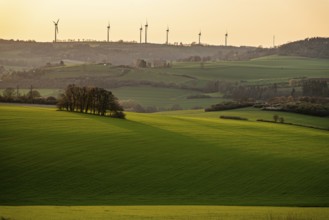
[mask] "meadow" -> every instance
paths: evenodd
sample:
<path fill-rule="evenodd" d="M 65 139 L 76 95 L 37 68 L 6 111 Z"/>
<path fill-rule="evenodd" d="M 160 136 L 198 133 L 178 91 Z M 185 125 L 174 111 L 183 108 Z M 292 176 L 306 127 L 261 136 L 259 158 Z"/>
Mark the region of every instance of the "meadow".
<path fill-rule="evenodd" d="M 127 121 L 83 114 L 56 111 L 54 108 L 12 106 L 0 105 L 1 123 L 0 176 L 3 181 L 0 182 L 0 204 L 5 205 L 173 205 L 244 205 L 293 206 L 328 206 L 329 197 L 328 183 L 328 131 L 300 127 L 296 126 L 251 121 L 236 121 L 219 119 L 214 113 L 204 113 L 200 111 L 180 112 L 149 114 L 127 113 Z M 318 121 L 320 127 L 329 122 L 327 117 L 321 120 L 306 115 L 309 121 Z M 294 114 L 289 115 L 294 119 Z"/>
<path fill-rule="evenodd" d="M 70 80 L 75 79 L 78 83 L 81 79 L 84 85 L 95 85 L 101 82 L 103 83 L 100 87 L 110 90 L 121 100 L 128 101 L 132 101 L 141 105 L 145 108 L 150 107 L 155 107 L 161 110 L 166 109 L 170 109 L 175 105 L 183 109 L 205 108 L 223 101 L 223 94 L 219 93 L 208 93 L 204 91 L 208 84 L 216 81 L 236 83 L 240 85 L 261 85 L 259 86 L 278 84 L 278 91 L 288 96 L 294 87 L 301 95 L 301 86 L 289 86 L 289 80 L 294 79 L 299 80 L 305 78 L 324 78 L 328 76 L 329 64 L 328 60 L 298 57 L 280 56 L 268 56 L 247 61 L 223 61 L 205 62 L 202 69 L 199 62 L 174 62 L 172 68 L 136 68 L 101 65 L 97 64 L 81 64 L 69 65 L 62 67 L 50 67 L 45 69 L 45 73 L 39 80 L 47 82 L 54 80 L 62 80 L 64 83 L 61 88 L 35 87 L 43 96 L 52 96 L 57 97 L 67 85 Z M 210 98 L 187 99 L 188 96 L 205 95 L 210 96 Z M 20 88 L 20 94 L 27 94 L 29 90 L 28 88 Z"/>
<path fill-rule="evenodd" d="M 259 84 L 287 82 L 289 79 L 307 77 L 327 77 L 329 65 L 326 59 L 316 59 L 299 57 L 285 56 L 276 56 L 268 56 L 254 59 L 247 61 L 221 61 L 205 63 L 203 68 L 200 67 L 200 63 L 178 63 L 172 67 L 177 72 L 188 72 L 188 75 L 202 79 L 214 79 L 243 81 L 252 84 Z"/>
<path fill-rule="evenodd" d="M 57 219 L 68 220 L 84 219 L 93 220 L 101 220 L 105 219 L 118 220 L 198 220 L 202 219 L 207 220 L 245 220 L 249 219 L 256 220 L 326 220 L 329 215 L 329 208 L 312 208 L 290 207 L 261 207 L 239 206 L 21 206 L 17 207 L 7 206 L 0 206 L 0 212 L 4 219 L 9 218 L 12 220 L 53 220 Z"/>
<path fill-rule="evenodd" d="M 1 104 L 0 109 L 0 165 L 0 216 L 4 218 L 28 220 L 56 219 L 219 219 L 240 220 L 244 219 L 267 220 L 287 220 L 326 219 L 329 213 L 329 208 L 305 208 L 309 207 L 328 207 L 329 203 L 328 174 L 329 138 L 328 131 L 289 125 L 255 122 L 259 117 L 270 120 L 274 112 L 265 112 L 252 108 L 206 113 L 201 110 L 178 111 L 149 114 L 127 113 L 127 120 L 114 119 L 85 114 L 58 111 L 54 108 L 10 105 Z M 329 119 L 288 113 L 284 113 L 285 121 L 320 127 L 328 127 Z M 233 115 L 248 117 L 249 121 L 240 121 L 219 119 L 219 115 Z"/>
<path fill-rule="evenodd" d="M 315 77 L 327 77 L 329 66 L 327 59 L 318 59 L 299 57 L 273 55 L 254 59 L 247 61 L 222 61 L 204 62 L 202 67 L 199 62 L 172 62 L 172 68 L 132 68 L 111 66 L 92 64 L 77 65 L 62 67 L 50 67 L 44 77 L 50 78 L 65 78 L 93 76 L 110 77 L 115 80 L 145 80 L 172 83 L 188 83 L 195 80 L 201 81 L 214 80 L 227 80 L 246 81 L 252 83 L 260 83 L 264 80 L 275 82 L 287 82 L 290 78 Z"/>

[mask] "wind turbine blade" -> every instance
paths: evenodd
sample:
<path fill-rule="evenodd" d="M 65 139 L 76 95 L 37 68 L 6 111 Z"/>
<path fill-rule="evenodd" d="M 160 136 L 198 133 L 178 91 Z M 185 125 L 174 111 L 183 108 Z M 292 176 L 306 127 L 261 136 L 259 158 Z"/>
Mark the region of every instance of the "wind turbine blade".
<path fill-rule="evenodd" d="M 59 22 L 59 18 L 57 21 L 57 25 Z"/>

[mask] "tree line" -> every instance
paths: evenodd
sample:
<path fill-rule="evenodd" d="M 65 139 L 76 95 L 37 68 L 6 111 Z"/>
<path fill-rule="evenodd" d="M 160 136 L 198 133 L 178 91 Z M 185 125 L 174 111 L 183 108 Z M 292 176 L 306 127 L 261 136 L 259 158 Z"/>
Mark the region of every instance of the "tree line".
<path fill-rule="evenodd" d="M 57 105 L 60 110 L 64 110 L 74 112 L 89 113 L 97 115 L 105 116 L 109 114 L 110 117 L 125 118 L 125 114 L 123 113 L 123 109 L 119 103 L 117 98 L 113 95 L 111 91 L 108 91 L 102 88 L 94 87 L 80 87 L 73 84 L 69 84 L 66 89 L 64 93 L 60 95 Z"/>
<path fill-rule="evenodd" d="M 309 80 L 305 80 L 302 85 L 302 91 L 304 96 L 314 96 L 325 97 L 329 97 L 329 91 L 328 84 L 326 79 L 311 79 Z"/>
<path fill-rule="evenodd" d="M 324 58 L 329 58 L 329 38 L 325 38 L 317 37 L 315 38 L 308 38 L 304 40 L 297 41 L 285 44 L 279 47 L 278 55 L 282 55 L 303 56 L 303 57 Z"/>
<path fill-rule="evenodd" d="M 44 97 L 41 96 L 38 90 L 33 89 L 32 85 L 29 90 L 26 94 L 22 94 L 17 86 L 16 88 L 10 87 L 7 88 L 3 90 L 2 95 L 0 93 L 0 102 L 15 103 L 20 103 L 37 104 L 56 105 L 57 101 L 57 99 L 56 98 L 52 96 Z"/>

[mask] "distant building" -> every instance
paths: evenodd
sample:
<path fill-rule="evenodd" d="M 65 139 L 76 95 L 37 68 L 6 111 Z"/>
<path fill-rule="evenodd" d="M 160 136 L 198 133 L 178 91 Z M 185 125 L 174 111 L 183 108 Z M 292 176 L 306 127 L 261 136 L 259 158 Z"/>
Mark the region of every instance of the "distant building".
<path fill-rule="evenodd" d="M 157 60 L 147 61 L 143 59 L 138 59 L 134 61 L 134 66 L 138 68 L 169 68 L 171 67 L 171 63 L 170 61 L 162 60 Z"/>
<path fill-rule="evenodd" d="M 171 63 L 169 61 L 163 60 L 154 60 L 150 62 L 149 61 L 149 66 L 152 68 L 169 68 L 171 67 Z"/>

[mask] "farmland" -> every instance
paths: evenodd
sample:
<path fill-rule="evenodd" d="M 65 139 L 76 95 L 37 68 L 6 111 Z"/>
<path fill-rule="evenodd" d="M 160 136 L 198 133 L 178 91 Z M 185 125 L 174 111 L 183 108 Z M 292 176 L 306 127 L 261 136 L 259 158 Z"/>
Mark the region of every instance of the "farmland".
<path fill-rule="evenodd" d="M 203 108 L 228 100 L 220 90 L 220 86 L 230 85 L 239 86 L 268 86 L 277 85 L 279 95 L 289 96 L 294 87 L 297 95 L 302 95 L 301 81 L 310 78 L 328 78 L 329 64 L 328 59 L 320 59 L 272 55 L 249 60 L 231 61 L 216 60 L 208 62 L 172 62 L 171 68 L 139 68 L 122 65 L 117 66 L 94 62 L 64 60 L 66 66 L 49 66 L 27 72 L 26 76 L 4 78 L 0 83 L 1 92 L 8 87 L 19 88 L 20 94 L 27 94 L 31 85 L 44 96 L 57 96 L 70 82 L 82 86 L 100 86 L 112 91 L 123 103 L 135 103 L 161 112 L 150 114 L 127 112 L 127 120 L 122 120 L 83 114 L 58 111 L 52 106 L 48 107 L 0 104 L 0 206 L 0 217 L 25 220 L 58 219 L 213 219 L 297 220 L 314 219 L 324 220 L 328 216 L 329 196 L 329 155 L 328 142 L 329 118 L 309 116 L 283 112 L 262 111 L 254 107 L 216 112 L 204 112 Z M 272 121 L 274 113 L 284 118 L 284 122 L 292 124 L 257 122 L 258 118 Z M 247 121 L 219 119 L 219 116 L 244 117 Z M 39 55 L 34 53 L 29 63 L 40 63 Z M 217 89 L 209 88 L 216 82 L 222 83 Z M 8 57 L 7 52 L 0 52 L 4 58 Z M 13 70 L 23 70 L 20 65 Z M 178 109 L 182 111 L 165 111 Z"/>
<path fill-rule="evenodd" d="M 45 68 L 39 78 L 31 79 L 31 77 L 0 82 L 0 87 L 2 88 L 19 86 L 21 94 L 26 94 L 31 85 L 43 95 L 56 97 L 68 84 L 73 83 L 81 85 L 99 86 L 111 90 L 121 100 L 137 103 L 144 107 L 155 107 L 159 110 L 170 110 L 173 106 L 178 105 L 180 109 L 204 108 L 223 101 L 223 94 L 217 91 L 222 89 L 221 86 L 232 85 L 247 85 L 270 86 L 277 83 L 278 91 L 278 95 L 289 95 L 294 87 L 297 95 L 301 95 L 301 84 L 291 85 L 289 81 L 299 81 L 308 78 L 327 78 L 329 69 L 329 62 L 325 59 L 318 59 L 298 57 L 278 56 L 268 56 L 246 61 L 223 61 L 205 62 L 202 67 L 199 62 L 173 62 L 172 68 L 136 68 L 121 66 L 111 66 L 95 64 L 84 64 L 70 65 L 62 67 L 51 67 Z M 188 99 L 189 96 L 204 95 L 208 98 Z M 219 88 L 211 88 L 215 82 L 220 82 Z"/>
<path fill-rule="evenodd" d="M 14 207 L 2 206 L 0 210 L 3 216 L 11 217 L 11 219 L 30 220 L 59 219 L 69 220 L 80 219 L 87 219 L 100 220 L 104 219 L 119 220 L 128 220 L 132 219 L 137 220 L 195 220 L 203 219 L 208 220 L 246 220 L 246 219 L 261 220 L 326 220 L 329 213 L 329 208 L 323 208 L 279 207 L 254 207 L 246 206 L 242 207 L 232 206 L 32 206 Z"/>
<path fill-rule="evenodd" d="M 328 206 L 328 153 L 328 132 L 320 130 L 287 125 L 257 122 L 253 120 L 245 121 L 220 120 L 215 113 L 203 113 L 199 111 L 182 111 L 167 113 L 147 114 L 127 113 L 127 120 L 112 119 L 83 114 L 63 112 L 50 108 L 11 106 L 2 105 L 0 109 L 1 113 L 1 158 L 0 176 L 7 181 L 0 181 L 1 196 L 0 201 L 1 205 L 229 205 L 306 206 Z M 303 116 L 314 125 L 321 127 L 328 123 L 328 117 L 317 121 L 317 117 Z M 299 115 L 285 113 L 287 121 L 300 120 Z M 251 118 L 256 118 L 258 113 L 250 111 L 246 113 Z M 235 114 L 244 115 L 243 110 L 238 114 L 236 109 Z"/>

